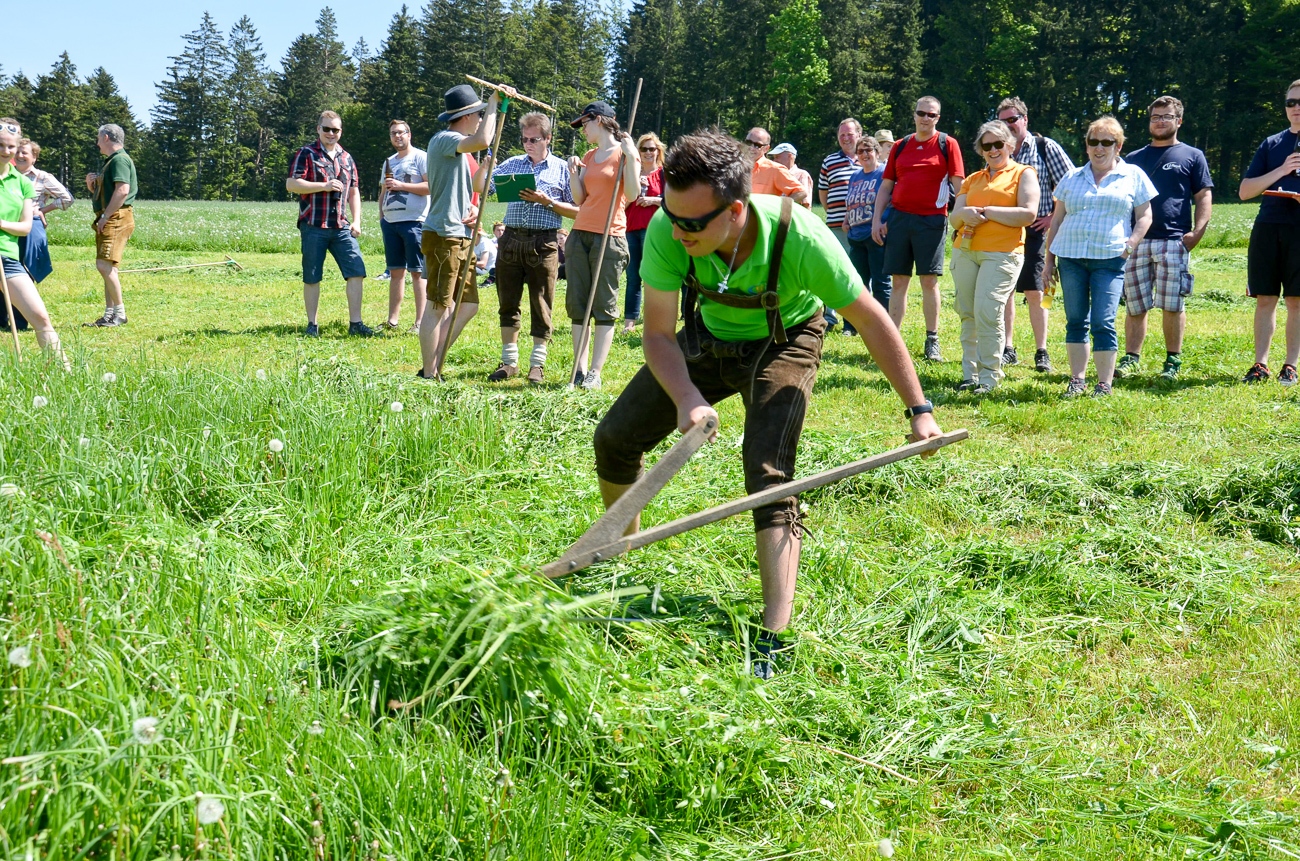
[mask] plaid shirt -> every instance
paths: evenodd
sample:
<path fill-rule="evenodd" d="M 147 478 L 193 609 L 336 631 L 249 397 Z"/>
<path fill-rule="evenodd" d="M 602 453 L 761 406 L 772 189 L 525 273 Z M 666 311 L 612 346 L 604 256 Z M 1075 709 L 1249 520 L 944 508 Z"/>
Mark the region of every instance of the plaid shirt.
<path fill-rule="evenodd" d="M 824 158 L 820 168 L 818 186 L 819 190 L 826 190 L 828 194 L 825 210 L 826 224 L 832 228 L 842 228 L 846 211 L 845 201 L 848 193 L 849 179 L 858 168 L 857 163 L 840 149 Z"/>
<path fill-rule="evenodd" d="M 535 178 L 536 190 L 556 201 L 573 204 L 568 163 L 549 152 L 542 163 L 534 163 L 527 154 L 509 158 L 494 168 L 493 177 L 531 172 Z M 540 204 L 517 201 L 507 203 L 504 222 L 508 227 L 535 230 L 559 229 L 562 225 L 562 216 Z"/>
<path fill-rule="evenodd" d="M 68 209 L 74 202 L 73 195 L 50 173 L 34 167 L 25 174 L 33 182 L 36 207 L 39 210 L 52 203 L 57 209 L 64 210 Z"/>
<path fill-rule="evenodd" d="M 337 178 L 343 182 L 344 188 L 342 192 L 319 192 L 300 195 L 299 223 L 306 222 L 312 226 L 328 229 L 339 229 L 349 227 L 350 223 L 344 213 L 344 205 L 350 194 L 359 184 L 357 168 L 350 154 L 340 147 L 336 148 L 334 158 L 329 157 L 319 140 L 299 149 L 292 160 L 289 176 L 311 182 L 324 182 Z"/>
<path fill-rule="evenodd" d="M 1040 182 L 1040 201 L 1038 211 L 1038 217 L 1050 216 L 1054 207 L 1053 192 L 1060 180 L 1075 167 L 1061 146 L 1050 138 L 1043 137 L 1046 165 L 1040 157 L 1035 137 L 1030 133 L 1013 156 L 1016 162 L 1034 168 Z"/>
<path fill-rule="evenodd" d="M 1091 165 L 1086 163 L 1068 173 L 1056 187 L 1054 197 L 1064 204 L 1066 213 L 1050 246 L 1051 252 L 1058 257 L 1081 259 L 1107 259 L 1120 256 L 1131 234 L 1133 209 L 1152 200 L 1158 193 L 1152 182 L 1140 168 L 1121 160 L 1098 184 L 1095 180 Z"/>

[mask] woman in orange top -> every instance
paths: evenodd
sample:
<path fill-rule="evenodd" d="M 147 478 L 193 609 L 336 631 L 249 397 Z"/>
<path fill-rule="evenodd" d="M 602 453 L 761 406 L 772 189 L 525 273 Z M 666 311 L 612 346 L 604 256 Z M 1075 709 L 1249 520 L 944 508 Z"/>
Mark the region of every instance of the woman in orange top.
<path fill-rule="evenodd" d="M 618 283 L 629 258 L 626 230 L 627 189 L 640 190 L 640 159 L 631 137 L 620 130 L 612 108 L 602 100 L 588 105 L 570 125 L 582 128 L 587 141 L 594 146 L 582 159 L 571 157 L 569 161 L 571 193 L 579 211 L 565 246 L 567 277 L 566 308 L 573 323 L 572 332 L 575 355 L 575 377 L 570 383 L 592 391 L 601 388 L 601 371 L 610 351 L 619 314 L 617 301 Z M 593 289 L 596 295 L 592 305 L 592 352 L 589 370 L 585 370 L 587 356 L 577 356 L 589 294 Z M 599 273 L 593 273 L 612 198 L 616 196 L 614 217 L 604 258 Z M 624 157 L 621 186 L 618 167 L 620 151 Z"/>
<path fill-rule="evenodd" d="M 951 269 L 956 288 L 955 307 L 960 319 L 963 354 L 963 382 L 957 386 L 959 391 L 972 391 L 978 395 L 990 393 L 1004 376 L 1001 366 L 1005 340 L 1004 309 L 1023 265 L 1024 227 L 1035 220 L 1040 193 L 1036 171 L 1011 159 L 1016 139 L 1005 122 L 997 120 L 983 123 L 976 137 L 976 147 L 986 161 L 986 168 L 966 178 L 948 221 L 959 233 L 954 240 Z"/>

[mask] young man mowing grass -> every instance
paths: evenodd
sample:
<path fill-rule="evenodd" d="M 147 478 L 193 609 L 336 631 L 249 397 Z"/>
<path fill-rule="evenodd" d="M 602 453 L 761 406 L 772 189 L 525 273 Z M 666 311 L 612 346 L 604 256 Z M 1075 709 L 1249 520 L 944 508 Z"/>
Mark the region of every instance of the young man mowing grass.
<path fill-rule="evenodd" d="M 609 507 L 643 472 L 643 456 L 676 428 L 683 432 L 705 417 L 717 417 L 713 404 L 739 393 L 746 409 L 743 458 L 747 492 L 753 493 L 793 480 L 797 446 L 819 363 L 826 324 L 822 307 L 832 306 L 857 329 L 872 356 L 903 401 L 915 441 L 941 434 L 902 339 L 885 309 L 872 298 L 836 237 L 813 213 L 778 197 L 750 194 L 751 172 L 736 140 L 718 131 L 702 131 L 680 138 L 666 155 L 664 205 L 648 227 L 641 273 L 646 286 L 643 349 L 646 361 L 596 429 L 594 445 L 603 502 Z M 803 530 L 796 496 L 753 511 L 765 609 L 753 668 L 762 679 L 775 673 L 769 655 L 782 647 L 777 635 L 790 622 Z M 684 331 L 675 333 L 680 290 L 687 290 Z"/>

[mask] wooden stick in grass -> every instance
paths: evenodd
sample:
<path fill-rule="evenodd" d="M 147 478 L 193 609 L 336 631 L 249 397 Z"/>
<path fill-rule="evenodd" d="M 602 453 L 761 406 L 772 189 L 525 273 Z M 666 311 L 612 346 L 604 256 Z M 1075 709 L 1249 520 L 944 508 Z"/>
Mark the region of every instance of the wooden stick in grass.
<path fill-rule="evenodd" d="M 237 271 L 243 271 L 243 267 L 227 254 L 226 259 L 222 261 L 161 267 L 156 267 L 127 270 L 119 270 L 119 274 L 138 273 L 168 271 L 184 269 L 217 266 L 224 266 L 229 265 L 234 266 Z"/>
<path fill-rule="evenodd" d="M 907 445 L 810 476 L 778 485 L 707 510 L 629 535 L 623 536 L 603 546 L 591 549 L 577 558 L 557 560 L 544 567 L 541 572 L 550 579 L 575 572 L 591 565 L 723 519 L 823 486 L 912 457 L 928 454 L 948 445 L 965 440 L 970 435 L 965 428 Z"/>
<path fill-rule="evenodd" d="M 626 161 L 626 154 L 620 150 L 616 183 L 610 201 L 607 217 L 594 267 L 591 271 L 591 279 L 581 331 L 576 343 L 574 361 L 569 374 L 569 381 L 573 381 L 582 358 L 585 358 L 588 345 L 590 323 L 593 311 L 594 299 L 611 231 L 620 192 L 623 187 L 623 173 Z M 631 137 L 637 111 L 642 84 L 642 79 L 638 78 L 630 113 L 626 133 Z"/>
<path fill-rule="evenodd" d="M 10 329 L 17 358 L 21 360 L 21 349 L 17 333 L 14 311 L 9 292 L 7 277 L 3 270 L 3 265 L 0 265 L 0 287 L 3 291 L 3 298 L 8 316 Z"/>

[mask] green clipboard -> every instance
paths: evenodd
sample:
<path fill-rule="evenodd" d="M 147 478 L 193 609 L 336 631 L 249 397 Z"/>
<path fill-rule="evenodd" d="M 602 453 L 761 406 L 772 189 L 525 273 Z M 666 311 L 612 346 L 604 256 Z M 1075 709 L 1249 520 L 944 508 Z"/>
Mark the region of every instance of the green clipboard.
<path fill-rule="evenodd" d="M 499 202 L 521 202 L 520 191 L 524 189 L 535 190 L 536 186 L 535 176 L 531 172 L 498 176 L 494 180 L 497 198 Z"/>

